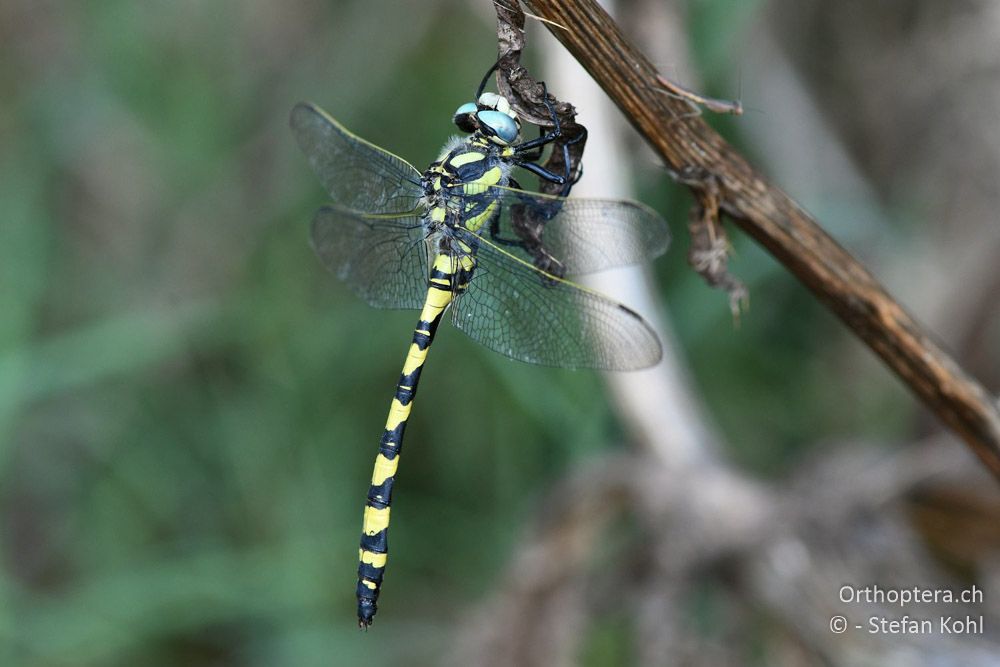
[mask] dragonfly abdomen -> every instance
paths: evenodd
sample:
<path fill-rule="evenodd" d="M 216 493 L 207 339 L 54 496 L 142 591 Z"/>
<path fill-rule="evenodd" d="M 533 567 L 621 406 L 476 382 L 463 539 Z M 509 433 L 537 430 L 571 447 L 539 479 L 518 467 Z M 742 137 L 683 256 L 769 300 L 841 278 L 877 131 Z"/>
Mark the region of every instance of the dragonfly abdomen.
<path fill-rule="evenodd" d="M 381 437 L 363 518 L 363 529 L 360 542 L 357 592 L 359 625 L 364 628 L 371 624 L 377 609 L 377 601 L 382 582 L 388 554 L 387 533 L 389 524 L 391 500 L 403 437 L 416 393 L 420 375 L 442 315 L 454 297 L 453 285 L 457 274 L 464 274 L 471 270 L 471 262 L 457 260 L 449 253 L 441 253 L 436 258 L 431 271 L 425 302 L 409 348 L 390 408 L 384 431 Z"/>

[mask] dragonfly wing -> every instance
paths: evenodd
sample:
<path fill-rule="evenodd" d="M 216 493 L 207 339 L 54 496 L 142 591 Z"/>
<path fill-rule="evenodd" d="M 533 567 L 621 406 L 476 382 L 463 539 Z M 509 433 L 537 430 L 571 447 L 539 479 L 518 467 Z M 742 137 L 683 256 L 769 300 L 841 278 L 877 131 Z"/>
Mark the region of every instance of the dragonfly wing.
<path fill-rule="evenodd" d="M 423 305 L 428 279 L 428 261 L 424 230 L 420 216 L 414 215 L 393 217 L 361 213 L 333 206 L 325 206 L 316 213 L 311 226 L 311 244 L 325 266 L 371 306 L 379 308 L 418 309 Z"/>
<path fill-rule="evenodd" d="M 538 252 L 532 244 L 539 244 L 546 254 L 561 263 L 564 275 L 580 275 L 615 267 L 639 263 L 659 256 L 667 249 L 670 238 L 669 228 L 663 218 L 647 206 L 633 201 L 554 197 L 494 186 L 488 195 L 497 197 L 501 205 L 499 213 L 491 228 L 480 232 L 505 250 L 537 266 Z"/>
<path fill-rule="evenodd" d="M 453 306 L 452 322 L 474 340 L 495 351 L 516 360 L 549 366 L 611 370 L 633 370 L 648 367 L 660 361 L 662 351 L 658 337 L 648 324 L 635 312 L 599 293 L 543 273 L 526 262 L 486 240 L 469 235 L 461 240 L 471 247 L 476 247 L 476 267 L 465 291 L 458 296 Z"/>
<path fill-rule="evenodd" d="M 307 103 L 299 103 L 292 110 L 290 120 L 292 131 L 299 145 L 308 158 L 312 168 L 328 191 L 334 202 L 341 207 L 367 213 L 409 213 L 416 209 L 423 194 L 420 173 L 406 161 L 368 142 L 352 133 L 318 107 Z"/>

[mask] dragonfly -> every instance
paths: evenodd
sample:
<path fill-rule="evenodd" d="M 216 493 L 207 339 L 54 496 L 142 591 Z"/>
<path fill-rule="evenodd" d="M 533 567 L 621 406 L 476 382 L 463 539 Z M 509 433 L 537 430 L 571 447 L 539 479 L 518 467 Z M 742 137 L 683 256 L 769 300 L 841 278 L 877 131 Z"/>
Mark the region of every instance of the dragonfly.
<path fill-rule="evenodd" d="M 550 196 L 522 189 L 513 174 L 518 168 L 559 185 L 567 195 L 574 179 L 567 159 L 567 174 L 553 174 L 538 163 L 543 149 L 561 138 L 558 119 L 548 101 L 554 128 L 522 142 L 520 120 L 506 98 L 483 90 L 485 79 L 473 101 L 459 106 L 452 119 L 462 134 L 447 141 L 437 159 L 423 173 L 401 158 L 357 136 L 317 106 L 301 102 L 290 112 L 291 131 L 333 202 L 319 209 L 311 223 L 311 244 L 323 264 L 371 307 L 420 311 L 380 441 L 363 517 L 357 588 L 359 627 L 367 629 L 373 621 L 387 561 L 389 516 L 403 438 L 427 355 L 441 321 L 449 310 L 452 324 L 478 343 L 512 359 L 545 366 L 625 371 L 656 365 L 662 353 L 658 337 L 648 323 L 633 310 L 604 295 L 566 279 L 612 267 L 635 264 L 664 253 L 670 240 L 666 222 L 654 211 L 638 202 Z"/>

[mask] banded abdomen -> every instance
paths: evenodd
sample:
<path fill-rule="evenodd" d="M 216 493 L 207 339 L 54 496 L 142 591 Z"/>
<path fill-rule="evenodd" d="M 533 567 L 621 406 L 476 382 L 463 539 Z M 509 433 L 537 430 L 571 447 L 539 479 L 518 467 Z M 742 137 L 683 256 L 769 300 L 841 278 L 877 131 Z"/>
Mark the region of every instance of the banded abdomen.
<path fill-rule="evenodd" d="M 363 530 L 360 543 L 357 593 L 359 626 L 366 628 L 372 623 L 386 564 L 388 550 L 387 537 L 393 488 L 405 429 L 407 425 L 420 376 L 431 344 L 443 314 L 454 298 L 466 286 L 474 267 L 474 260 L 471 255 L 449 253 L 437 254 L 431 270 L 425 302 L 393 397 L 384 431 L 381 437 L 363 518 Z"/>

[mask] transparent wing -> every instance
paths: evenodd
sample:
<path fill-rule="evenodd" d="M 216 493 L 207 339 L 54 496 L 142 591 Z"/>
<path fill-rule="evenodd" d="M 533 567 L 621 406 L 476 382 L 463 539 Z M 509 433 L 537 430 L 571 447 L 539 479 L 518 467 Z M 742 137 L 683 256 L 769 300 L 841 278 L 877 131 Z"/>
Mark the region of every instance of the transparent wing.
<path fill-rule="evenodd" d="M 494 200 L 499 202 L 499 213 L 493 222 L 477 232 L 511 254 L 552 273 L 568 275 L 580 275 L 618 266 L 634 264 L 659 256 L 667 249 L 670 238 L 669 230 L 663 218 L 645 205 L 632 201 L 571 198 L 567 199 L 496 186 L 485 188 L 480 193 L 470 192 L 467 184 L 463 193 L 458 195 L 467 201 Z M 561 272 L 544 261 L 545 256 L 556 259 L 563 268 Z"/>
<path fill-rule="evenodd" d="M 423 192 L 420 182 L 421 174 L 406 161 L 356 136 L 319 108 L 309 103 L 299 103 L 293 108 L 290 118 L 291 129 L 300 147 L 308 158 L 311 166 L 335 203 L 340 207 L 368 213 L 409 213 L 416 209 Z"/>
<path fill-rule="evenodd" d="M 635 312 L 601 294 L 546 274 L 483 238 L 476 239 L 471 233 L 459 231 L 458 235 L 469 247 L 476 247 L 476 267 L 465 292 L 459 295 L 453 305 L 452 319 L 455 326 L 486 347 L 516 360 L 550 366 L 612 370 L 633 370 L 648 367 L 658 362 L 662 354 L 659 340 L 648 324 Z"/>
<path fill-rule="evenodd" d="M 311 244 L 325 266 L 371 306 L 379 308 L 418 309 L 422 307 L 428 280 L 428 263 L 424 229 L 420 217 L 415 215 L 394 217 L 366 214 L 326 205 L 314 215 L 311 230 Z"/>

